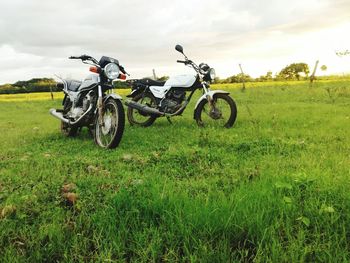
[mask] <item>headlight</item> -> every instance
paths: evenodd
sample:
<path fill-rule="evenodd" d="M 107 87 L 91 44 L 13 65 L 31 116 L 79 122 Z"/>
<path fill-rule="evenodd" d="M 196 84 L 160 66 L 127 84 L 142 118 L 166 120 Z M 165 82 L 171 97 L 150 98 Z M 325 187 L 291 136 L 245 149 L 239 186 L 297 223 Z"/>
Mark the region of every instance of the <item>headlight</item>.
<path fill-rule="evenodd" d="M 105 66 L 104 70 L 106 77 L 112 80 L 116 79 L 118 78 L 120 73 L 119 72 L 119 68 L 117 64 L 113 63 L 110 63 Z"/>
<path fill-rule="evenodd" d="M 214 80 L 216 77 L 216 73 L 214 68 L 211 68 L 209 73 L 210 75 L 211 80 Z"/>

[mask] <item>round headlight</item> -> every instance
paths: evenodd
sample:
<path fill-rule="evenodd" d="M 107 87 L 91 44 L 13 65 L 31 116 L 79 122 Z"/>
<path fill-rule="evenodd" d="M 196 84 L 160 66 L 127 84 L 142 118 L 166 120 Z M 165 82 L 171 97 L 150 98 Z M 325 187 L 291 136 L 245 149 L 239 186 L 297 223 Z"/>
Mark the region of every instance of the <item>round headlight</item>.
<path fill-rule="evenodd" d="M 117 64 L 113 63 L 110 63 L 105 66 L 104 70 L 106 77 L 112 80 L 116 79 L 118 78 L 120 73 L 119 72 L 119 68 Z"/>
<path fill-rule="evenodd" d="M 211 68 L 209 74 L 210 72 L 210 77 L 213 81 L 216 77 L 216 73 L 214 68 Z"/>

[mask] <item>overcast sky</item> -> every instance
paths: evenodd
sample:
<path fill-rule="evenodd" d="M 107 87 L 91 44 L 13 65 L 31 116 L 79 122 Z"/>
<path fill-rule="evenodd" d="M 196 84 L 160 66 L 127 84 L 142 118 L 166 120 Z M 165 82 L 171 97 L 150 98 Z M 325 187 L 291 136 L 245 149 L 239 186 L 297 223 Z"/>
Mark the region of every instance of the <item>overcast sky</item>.
<path fill-rule="evenodd" d="M 197 62 L 206 62 L 211 66 L 215 67 L 218 75 L 224 77 L 239 73 L 238 63 L 242 64 L 245 72 L 253 76 L 259 76 L 271 70 L 275 73 L 288 64 L 295 62 L 305 62 L 312 66 L 317 59 L 328 66 L 328 73 L 350 73 L 350 56 L 338 57 L 335 52 L 350 50 L 350 0 L 252 0 L 248 1 L 236 0 L 145 0 L 103 0 L 99 1 L 87 0 L 67 0 L 53 1 L 31 0 L 0 0 L 0 84 L 38 77 L 52 77 L 56 74 L 64 77 L 83 78 L 88 72 L 88 67 L 78 61 L 71 61 L 66 58 L 71 55 L 89 54 L 97 58 L 103 55 L 117 58 L 120 62 L 134 78 L 150 76 L 154 67 L 158 76 L 192 72 L 174 61 L 182 56 L 173 49 L 176 44 L 182 44 L 188 57 Z"/>

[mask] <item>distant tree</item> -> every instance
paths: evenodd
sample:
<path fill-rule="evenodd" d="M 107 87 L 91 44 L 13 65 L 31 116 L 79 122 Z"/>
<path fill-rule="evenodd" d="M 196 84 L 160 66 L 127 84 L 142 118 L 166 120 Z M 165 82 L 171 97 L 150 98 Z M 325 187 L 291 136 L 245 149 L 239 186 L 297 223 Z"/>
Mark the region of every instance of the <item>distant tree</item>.
<path fill-rule="evenodd" d="M 323 71 L 326 71 L 328 69 L 326 65 L 322 65 L 320 69 Z"/>
<path fill-rule="evenodd" d="M 244 82 L 242 81 L 248 82 L 253 81 L 253 79 L 250 75 L 241 73 L 240 73 L 236 75 L 238 82 Z"/>
<path fill-rule="evenodd" d="M 295 79 L 300 80 L 301 75 L 299 74 L 304 72 L 305 76 L 308 76 L 309 72 L 309 66 L 305 63 L 294 63 L 287 66 L 280 71 L 279 76 L 280 77 L 284 79 L 290 80 Z"/>
<path fill-rule="evenodd" d="M 265 74 L 267 75 L 263 75 L 256 79 L 256 81 L 269 81 L 273 80 L 272 71 L 269 71 Z"/>
<path fill-rule="evenodd" d="M 273 75 L 272 71 L 268 71 L 266 75 L 265 76 L 268 81 L 273 79 L 272 73 Z"/>
<path fill-rule="evenodd" d="M 239 73 L 239 74 L 231 76 L 225 79 L 220 80 L 219 84 L 220 83 L 241 83 L 244 77 L 245 82 L 251 82 L 255 80 L 250 76 L 251 75 L 245 74 Z"/>
<path fill-rule="evenodd" d="M 58 91 L 58 88 L 56 87 L 56 83 L 53 79 L 47 78 L 36 78 L 26 81 L 18 81 L 14 84 L 10 84 L 0 85 L 0 94 L 10 94 L 19 93 L 38 92 L 47 92 L 52 90 L 53 91 Z"/>
<path fill-rule="evenodd" d="M 234 75 L 232 76 L 231 76 L 225 79 L 224 82 L 227 83 L 235 83 L 239 82 L 237 77 L 238 76 Z"/>
<path fill-rule="evenodd" d="M 222 81 L 219 77 L 215 77 L 215 80 L 214 78 L 213 83 L 220 84 L 218 83 L 223 83 L 223 79 Z"/>

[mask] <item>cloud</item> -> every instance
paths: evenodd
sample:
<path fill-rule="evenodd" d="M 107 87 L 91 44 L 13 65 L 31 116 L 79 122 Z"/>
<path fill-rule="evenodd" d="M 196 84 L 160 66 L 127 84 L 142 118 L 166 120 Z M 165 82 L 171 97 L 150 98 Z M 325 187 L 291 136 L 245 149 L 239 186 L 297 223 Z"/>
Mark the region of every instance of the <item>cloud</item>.
<path fill-rule="evenodd" d="M 4 70 L 0 76 L 0 83 L 36 76 L 59 73 L 65 75 L 77 73 L 78 77 L 83 77 L 82 67 L 75 62 L 65 60 L 69 55 L 90 54 L 96 57 L 107 55 L 119 59 L 135 77 L 150 75 L 152 68 L 160 69 L 158 75 L 175 73 L 184 69 L 173 62 L 180 57 L 174 50 L 174 45 L 180 43 L 184 45 L 186 53 L 196 60 L 206 60 L 222 68 L 223 75 L 228 74 L 224 66 L 236 59 L 247 61 L 262 60 L 268 58 L 280 59 L 299 50 L 284 41 L 287 39 L 292 43 L 302 35 L 334 27 L 349 20 L 350 7 L 348 1 L 340 0 L 333 1 L 327 0 L 292 1 L 282 0 L 259 1 L 219 0 L 215 1 L 203 0 L 183 0 L 171 1 L 151 0 L 146 2 L 139 0 L 120 1 L 106 0 L 102 1 L 88 0 L 62 0 L 54 5 L 51 1 L 27 0 L 13 0 L 3 5 L 0 11 L 0 57 L 6 57 L 6 66 L 0 66 Z"/>

